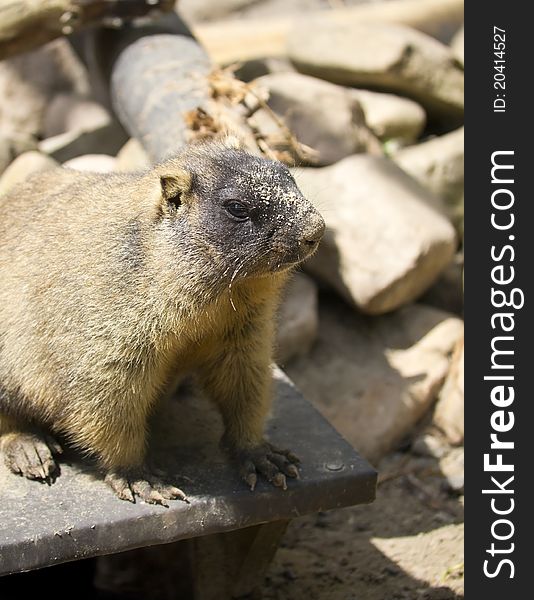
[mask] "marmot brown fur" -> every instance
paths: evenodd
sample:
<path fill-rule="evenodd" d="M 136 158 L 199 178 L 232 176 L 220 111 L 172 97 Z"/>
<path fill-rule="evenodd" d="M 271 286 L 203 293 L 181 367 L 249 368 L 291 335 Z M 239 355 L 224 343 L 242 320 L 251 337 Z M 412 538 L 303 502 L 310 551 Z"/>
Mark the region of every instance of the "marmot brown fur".
<path fill-rule="evenodd" d="M 277 486 L 286 488 L 285 476 L 297 477 L 294 454 L 276 449 L 263 439 L 264 422 L 270 407 L 271 355 L 273 339 L 273 314 L 288 270 L 314 252 L 325 228 L 323 218 L 301 194 L 286 166 L 252 155 L 225 140 L 192 145 L 177 156 L 139 174 L 94 174 L 59 168 L 36 174 L 0 199 L 0 441 L 8 468 L 31 479 L 50 479 L 57 467 L 54 457 L 61 451 L 53 433 L 97 459 L 117 496 L 134 502 L 134 494 L 148 502 L 164 504 L 171 498 L 185 498 L 181 491 L 149 474 L 144 466 L 147 420 L 154 406 L 175 374 L 195 373 L 204 389 L 221 411 L 225 427 L 224 442 L 251 488 L 255 485 L 257 471 Z"/>

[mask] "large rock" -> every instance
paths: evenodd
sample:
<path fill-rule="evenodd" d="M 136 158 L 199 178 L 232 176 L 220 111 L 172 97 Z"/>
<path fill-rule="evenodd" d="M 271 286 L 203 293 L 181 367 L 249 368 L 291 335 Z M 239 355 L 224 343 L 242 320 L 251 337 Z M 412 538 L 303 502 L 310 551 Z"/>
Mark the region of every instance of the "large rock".
<path fill-rule="evenodd" d="M 88 93 L 89 88 L 87 73 L 67 41 L 62 39 L 50 43 L 36 50 L 0 62 L 0 131 L 10 133 L 25 134 L 29 136 L 43 136 L 43 129 L 45 114 L 50 101 L 56 92 L 74 90 L 81 94 Z"/>
<path fill-rule="evenodd" d="M 405 148 L 393 155 L 393 160 L 420 183 L 443 201 L 445 210 L 461 235 L 463 234 L 464 200 L 464 127 L 455 131 L 432 139 L 420 144 Z"/>
<path fill-rule="evenodd" d="M 450 372 L 444 385 L 440 393 L 439 398 L 434 414 L 434 422 L 447 437 L 450 443 L 457 445 L 463 443 L 464 439 L 464 342 L 463 337 L 458 341 L 452 360 Z"/>
<path fill-rule="evenodd" d="M 464 494 L 464 450 L 463 446 L 458 448 L 455 448 L 440 460 L 440 468 L 443 475 L 446 479 L 446 486 L 448 489 L 456 494 Z"/>
<path fill-rule="evenodd" d="M 111 118 L 107 110 L 100 104 L 93 100 L 74 94 L 62 93 L 56 95 L 52 100 L 47 107 L 45 115 L 43 129 L 45 138 L 55 136 L 70 131 L 82 131 L 93 130 L 109 123 Z"/>
<path fill-rule="evenodd" d="M 305 20 L 293 30 L 288 47 L 289 56 L 299 71 L 337 83 L 359 87 L 370 87 L 405 95 L 421 103 L 431 113 L 445 119 L 461 120 L 464 106 L 464 75 L 449 48 L 431 37 L 408 27 L 382 23 L 346 24 L 327 24 L 320 20 Z"/>
<path fill-rule="evenodd" d="M 0 174 L 2 174 L 9 165 L 16 157 L 25 152 L 37 149 L 37 140 L 29 135 L 12 133 L 5 135 L 0 132 Z"/>
<path fill-rule="evenodd" d="M 295 69 L 291 62 L 285 57 L 264 57 L 241 62 L 234 72 L 235 76 L 242 81 L 249 82 L 253 80 L 266 75 L 284 72 L 295 72 Z"/>
<path fill-rule="evenodd" d="M 319 327 L 318 338 L 309 355 L 295 360 L 286 367 L 286 371 L 303 393 L 363 455 L 375 463 L 398 444 L 433 405 L 449 369 L 449 357 L 463 330 L 462 321 L 442 311 L 420 305 L 411 305 L 392 314 L 375 318 L 366 317 L 353 311 L 340 301 L 333 298 L 322 298 L 319 311 Z"/>
<path fill-rule="evenodd" d="M 321 165 L 331 164 L 349 155 L 370 150 L 380 151 L 380 146 L 366 125 L 363 111 L 357 99 L 344 88 L 315 78 L 296 73 L 278 73 L 259 78 L 254 83 L 269 91 L 268 105 L 282 119 L 297 139 L 317 152 L 316 164 Z M 261 131 L 265 127 L 260 110 L 249 121 Z M 271 122 L 269 118 L 267 125 Z"/>
<path fill-rule="evenodd" d="M 451 47 L 453 54 L 458 61 L 463 67 L 464 63 L 464 29 L 463 25 L 457 33 L 456 33 L 451 42 Z"/>
<path fill-rule="evenodd" d="M 43 140 L 39 144 L 39 150 L 62 163 L 82 155 L 104 153 L 115 156 L 128 139 L 127 135 L 122 126 L 117 121 L 110 119 L 106 124 L 96 125 L 92 128 L 79 130 L 74 129 Z"/>
<path fill-rule="evenodd" d="M 194 34 L 215 62 L 222 65 L 236 64 L 246 60 L 286 56 L 287 43 L 296 22 L 300 23 L 313 17 L 326 27 L 334 22 L 349 27 L 353 24 L 380 23 L 401 23 L 419 30 L 447 43 L 463 22 L 464 12 L 464 0 L 397 0 L 393 1 L 367 0 L 348 0 L 344 3 L 358 4 L 355 6 L 339 7 L 345 0 L 257 0 L 239 12 L 239 17 L 223 22 L 200 24 L 194 27 Z M 184 1 L 196 4 L 195 0 L 180 0 L 179 11 L 183 15 Z M 315 12 L 314 6 L 323 10 Z M 332 10 L 334 4 L 338 5 Z"/>
<path fill-rule="evenodd" d="M 305 354 L 309 351 L 317 335 L 318 323 L 317 286 L 310 278 L 301 273 L 297 273 L 293 277 L 285 291 L 282 303 L 279 310 L 275 357 L 276 361 L 283 366 L 291 358 Z"/>
<path fill-rule="evenodd" d="M 464 263 L 463 252 L 457 252 L 454 258 L 442 272 L 434 284 L 420 297 L 420 302 L 461 316 L 463 315 L 464 309 L 463 272 Z"/>
<path fill-rule="evenodd" d="M 24 181 L 33 173 L 55 167 L 60 165 L 56 161 L 46 155 L 36 151 L 30 151 L 22 154 L 15 159 L 4 172 L 0 178 L 0 196 L 4 194 L 11 188 L 18 183 Z"/>
<path fill-rule="evenodd" d="M 421 135 L 426 123 L 426 114 L 423 108 L 417 103 L 409 99 L 395 95 L 359 89 L 349 89 L 349 93 L 358 100 L 363 110 L 367 124 L 377 137 L 384 141 L 397 140 L 403 145 L 412 143 Z"/>
<path fill-rule="evenodd" d="M 257 0 L 180 0 L 178 9 L 181 16 L 188 21 L 194 22 L 201 21 L 208 21 L 220 19 L 228 16 L 248 6 L 257 2 Z"/>
<path fill-rule="evenodd" d="M 429 287 L 453 257 L 456 243 L 454 230 L 446 218 L 431 206 L 436 199 L 389 159 L 360 155 L 347 158 L 332 166 L 319 169 L 295 169 L 295 177 L 303 192 L 314 202 L 325 218 L 327 230 L 317 253 L 305 263 L 306 270 L 330 285 L 348 301 L 367 313 L 378 314 L 390 311 L 415 299 Z"/>
<path fill-rule="evenodd" d="M 115 157 L 104 154 L 87 154 L 71 159 L 63 164 L 64 167 L 80 171 L 104 173 L 115 171 L 116 161 Z"/>
<path fill-rule="evenodd" d="M 124 145 L 117 154 L 116 158 L 115 171 L 124 171 L 124 172 L 145 170 L 151 166 L 151 162 L 149 157 L 142 145 L 136 138 L 130 138 Z"/>

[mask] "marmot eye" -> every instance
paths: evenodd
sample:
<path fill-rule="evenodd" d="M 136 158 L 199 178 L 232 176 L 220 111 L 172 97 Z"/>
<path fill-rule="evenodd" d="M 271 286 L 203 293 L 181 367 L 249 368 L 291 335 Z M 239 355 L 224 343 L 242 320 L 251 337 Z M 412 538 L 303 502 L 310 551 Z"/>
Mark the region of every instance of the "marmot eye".
<path fill-rule="evenodd" d="M 247 206 L 246 206 L 240 202 L 236 201 L 231 201 L 225 205 L 225 209 L 234 217 L 240 220 L 244 220 L 248 219 L 249 215 L 249 211 Z"/>

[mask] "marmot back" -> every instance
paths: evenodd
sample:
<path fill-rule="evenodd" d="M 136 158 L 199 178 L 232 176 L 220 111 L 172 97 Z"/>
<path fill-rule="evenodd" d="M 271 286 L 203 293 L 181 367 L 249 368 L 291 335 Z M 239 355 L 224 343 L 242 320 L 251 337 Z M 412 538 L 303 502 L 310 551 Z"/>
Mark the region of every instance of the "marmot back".
<path fill-rule="evenodd" d="M 149 474 L 144 465 L 147 419 L 155 403 L 175 374 L 193 373 L 221 411 L 225 424 L 224 446 L 239 461 L 244 479 L 254 488 L 257 470 L 278 486 L 286 487 L 285 475 L 297 476 L 293 454 L 275 449 L 263 439 L 263 427 L 270 403 L 269 385 L 274 313 L 282 285 L 289 270 L 315 250 L 324 230 L 324 221 L 298 189 L 289 171 L 282 164 L 256 157 L 225 141 L 197 144 L 146 172 L 130 174 L 91 174 L 60 168 L 38 173 L 0 199 L 0 438 L 8 466 L 15 472 L 36 479 L 51 478 L 56 468 L 54 456 L 61 449 L 49 434 L 57 433 L 84 452 L 97 457 L 111 486 L 121 498 L 133 500 L 135 493 L 147 501 L 165 504 L 166 499 L 184 497 L 181 491 Z"/>

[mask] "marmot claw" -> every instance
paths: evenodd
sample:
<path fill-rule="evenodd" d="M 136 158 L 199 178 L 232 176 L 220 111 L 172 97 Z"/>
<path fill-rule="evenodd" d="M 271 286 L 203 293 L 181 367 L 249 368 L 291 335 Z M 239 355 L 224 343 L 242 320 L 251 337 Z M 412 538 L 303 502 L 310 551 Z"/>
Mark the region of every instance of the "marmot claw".
<path fill-rule="evenodd" d="M 144 467 L 139 469 L 124 471 L 111 471 L 107 473 L 105 480 L 119 498 L 125 500 L 135 503 L 136 496 L 143 501 L 150 504 L 157 504 L 168 507 L 168 500 L 181 500 L 187 503 L 190 503 L 184 492 L 175 486 L 166 483 Z"/>
<path fill-rule="evenodd" d="M 287 486 L 286 476 L 299 480 L 299 473 L 297 465 L 301 462 L 297 456 L 288 450 L 278 448 L 267 442 L 265 442 L 260 445 L 251 449 L 241 450 L 237 453 L 241 476 L 253 492 L 256 485 L 258 472 L 276 487 L 286 490 Z"/>
<path fill-rule="evenodd" d="M 6 465 L 13 473 L 22 475 L 29 479 L 49 482 L 53 481 L 59 469 L 53 455 L 61 454 L 62 450 L 58 443 L 51 436 L 35 433 L 18 432 L 8 434 L 3 442 L 2 447 L 4 452 Z"/>

